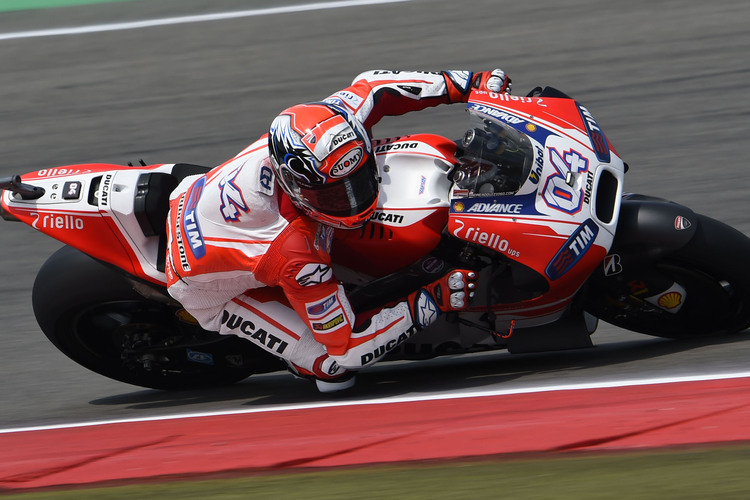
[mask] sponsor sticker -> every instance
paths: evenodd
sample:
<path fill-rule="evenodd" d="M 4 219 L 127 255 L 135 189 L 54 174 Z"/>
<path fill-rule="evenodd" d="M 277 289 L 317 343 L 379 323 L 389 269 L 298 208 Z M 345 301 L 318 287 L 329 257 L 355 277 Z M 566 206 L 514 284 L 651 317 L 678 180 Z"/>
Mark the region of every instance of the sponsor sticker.
<path fill-rule="evenodd" d="M 324 322 L 311 322 L 312 327 L 315 331 L 322 332 L 327 332 L 336 328 L 346 323 L 346 322 L 342 312 L 331 319 Z"/>
<path fill-rule="evenodd" d="M 548 265 L 545 271 L 550 280 L 557 280 L 574 267 L 593 245 L 600 228 L 594 223 L 592 219 L 586 219 L 574 232 L 558 251 Z"/>
<path fill-rule="evenodd" d="M 621 258 L 619 254 L 612 254 L 606 256 L 603 262 L 604 272 L 605 276 L 611 276 L 616 275 L 621 273 L 623 269 L 621 262 Z"/>
<path fill-rule="evenodd" d="M 428 326 L 436 320 L 439 314 L 439 311 L 436 304 L 431 296 L 425 290 L 420 290 L 417 295 L 416 299 L 415 310 L 416 318 L 413 318 L 416 324 L 421 328 Z"/>
<path fill-rule="evenodd" d="M 404 215 L 396 213 L 383 211 L 381 210 L 375 210 L 370 218 L 371 221 L 382 223 L 400 224 L 404 222 Z"/>
<path fill-rule="evenodd" d="M 209 365 L 214 365 L 214 361 L 213 357 L 210 353 L 206 353 L 192 350 L 188 348 L 186 351 L 187 359 L 192 362 Z"/>
<path fill-rule="evenodd" d="M 352 92 L 346 91 L 339 91 L 333 95 L 324 101 L 339 105 L 344 105 L 350 109 L 355 110 L 359 108 L 363 102 L 363 98 Z"/>
<path fill-rule="evenodd" d="M 224 309 L 221 321 L 225 328 L 236 331 L 243 336 L 269 350 L 278 354 L 282 354 L 288 346 L 288 342 L 259 326 L 258 326 L 251 320 L 225 310 Z"/>
<path fill-rule="evenodd" d="M 443 260 L 437 257 L 431 256 L 425 259 L 422 263 L 422 270 L 430 274 L 434 274 L 438 273 L 443 270 L 445 264 Z"/>
<path fill-rule="evenodd" d="M 323 283 L 331 279 L 333 275 L 332 269 L 327 265 L 320 263 L 310 263 L 302 267 L 295 277 L 296 281 L 302 286 L 310 286 Z"/>
<path fill-rule="evenodd" d="M 674 225 L 675 229 L 679 231 L 680 230 L 685 230 L 690 228 L 692 224 L 691 223 L 688 219 L 682 216 L 678 216 L 675 218 Z"/>
<path fill-rule="evenodd" d="M 687 294 L 686 290 L 680 285 L 678 283 L 674 283 L 669 289 L 661 293 L 647 297 L 644 300 L 670 313 L 677 314 L 684 304 L 685 298 Z"/>
<path fill-rule="evenodd" d="M 196 259 L 200 259 L 206 255 L 205 244 L 197 215 L 197 205 L 205 184 L 205 177 L 202 177 L 193 184 L 186 195 L 187 199 L 182 215 L 181 224 L 183 235 L 186 239 L 191 252 Z"/>
<path fill-rule="evenodd" d="M 32 224 L 35 229 L 46 229 L 69 230 L 83 230 L 85 226 L 84 219 L 81 217 L 74 216 L 69 214 L 55 213 L 49 212 L 51 213 L 32 213 L 36 218 Z"/>
<path fill-rule="evenodd" d="M 446 74 L 458 89 L 464 94 L 468 92 L 469 88 L 469 84 L 471 79 L 472 73 L 468 71 L 459 71 L 451 70 L 446 72 Z"/>
<path fill-rule="evenodd" d="M 322 300 L 315 302 L 306 303 L 305 305 L 308 316 L 313 317 L 320 317 L 324 316 L 327 312 L 338 306 L 339 302 L 338 301 L 337 294 L 333 293 L 335 294 L 330 295 Z"/>
<path fill-rule="evenodd" d="M 595 119 L 587 109 L 583 105 L 578 104 L 579 111 L 584 123 L 594 151 L 598 160 L 604 163 L 609 163 L 611 158 L 610 151 L 606 138 Z"/>
<path fill-rule="evenodd" d="M 361 147 L 355 147 L 346 153 L 331 167 L 330 174 L 331 177 L 336 178 L 345 176 L 359 166 L 363 157 L 363 151 Z"/>
<path fill-rule="evenodd" d="M 275 183 L 273 170 L 268 165 L 262 165 L 259 171 L 258 184 L 258 190 L 259 192 L 269 196 L 273 196 Z"/>

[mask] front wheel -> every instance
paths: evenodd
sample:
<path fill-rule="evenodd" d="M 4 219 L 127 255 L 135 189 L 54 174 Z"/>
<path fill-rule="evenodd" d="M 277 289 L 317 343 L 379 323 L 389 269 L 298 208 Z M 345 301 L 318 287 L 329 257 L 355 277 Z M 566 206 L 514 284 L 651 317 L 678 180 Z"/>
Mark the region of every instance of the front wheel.
<path fill-rule="evenodd" d="M 585 310 L 606 322 L 631 331 L 667 338 L 682 338 L 719 335 L 737 332 L 750 326 L 750 239 L 740 232 L 723 223 L 699 214 L 696 233 L 687 245 L 674 252 L 634 269 L 623 269 L 622 273 L 608 276 L 601 273 L 588 280 Z"/>
<path fill-rule="evenodd" d="M 177 304 L 167 300 L 150 300 L 136 292 L 125 277 L 71 247 L 63 247 L 50 257 L 41 268 L 35 281 L 32 296 L 34 312 L 42 331 L 57 348 L 77 363 L 101 375 L 130 384 L 155 389 L 187 389 L 231 384 L 256 373 L 281 369 L 281 362 L 245 340 L 202 330 Z"/>

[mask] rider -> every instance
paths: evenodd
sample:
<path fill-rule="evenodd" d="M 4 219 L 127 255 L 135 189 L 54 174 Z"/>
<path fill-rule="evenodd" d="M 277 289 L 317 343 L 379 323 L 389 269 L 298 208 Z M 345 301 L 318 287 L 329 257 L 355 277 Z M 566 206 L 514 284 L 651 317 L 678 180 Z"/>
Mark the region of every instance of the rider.
<path fill-rule="evenodd" d="M 289 107 L 273 120 L 269 132 L 232 159 L 202 176 L 187 177 L 170 196 L 169 237 L 166 272 L 170 294 L 208 330 L 241 336 L 287 361 L 292 372 L 315 379 L 320 391 L 337 390 L 353 385 L 353 371 L 376 361 L 419 330 L 431 324 L 441 312 L 465 309 L 473 293 L 475 272 L 464 269 L 453 269 L 440 279 L 381 309 L 354 315 L 344 290 L 332 274 L 330 253 L 334 228 L 352 229 L 364 226 L 375 209 L 378 195 L 378 172 L 368 130 L 385 115 L 398 115 L 445 103 L 466 102 L 472 88 L 509 93 L 511 82 L 502 70 L 474 73 L 466 71 L 421 72 L 370 71 L 357 76 L 352 85 L 319 102 Z"/>

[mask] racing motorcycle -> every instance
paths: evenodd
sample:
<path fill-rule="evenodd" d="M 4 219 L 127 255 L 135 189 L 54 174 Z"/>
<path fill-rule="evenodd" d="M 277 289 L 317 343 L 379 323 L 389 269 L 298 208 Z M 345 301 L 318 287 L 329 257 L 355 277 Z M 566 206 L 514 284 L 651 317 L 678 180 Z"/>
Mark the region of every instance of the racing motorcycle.
<path fill-rule="evenodd" d="M 344 282 L 355 310 L 366 310 L 406 294 L 444 274 L 450 266 L 471 266 L 480 275 L 475 299 L 468 311 L 450 314 L 400 345 L 388 346 L 388 359 L 422 359 L 441 355 L 500 349 L 515 353 L 589 347 L 599 319 L 628 330 L 661 337 L 713 336 L 744 330 L 750 323 L 750 269 L 739 265 L 750 253 L 750 240 L 738 230 L 665 199 L 622 192 L 626 166 L 588 109 L 557 89 L 538 87 L 524 97 L 476 90 L 467 104 L 469 128 L 459 141 L 424 133 L 373 141 L 381 189 L 377 210 L 362 229 L 336 232 L 332 252 L 337 277 Z M 287 368 L 281 360 L 240 338 L 206 331 L 167 293 L 164 271 L 167 240 L 165 228 L 169 194 L 184 177 L 207 173 L 208 167 L 188 164 L 146 164 L 136 165 L 84 164 L 44 169 L 0 179 L 3 218 L 23 222 L 65 244 L 44 263 L 37 275 L 31 298 L 40 329 L 60 351 L 90 370 L 119 381 L 150 388 L 180 389 L 233 383 L 254 374 Z M 187 228 L 186 251 L 198 251 L 203 243 L 199 227 Z"/>

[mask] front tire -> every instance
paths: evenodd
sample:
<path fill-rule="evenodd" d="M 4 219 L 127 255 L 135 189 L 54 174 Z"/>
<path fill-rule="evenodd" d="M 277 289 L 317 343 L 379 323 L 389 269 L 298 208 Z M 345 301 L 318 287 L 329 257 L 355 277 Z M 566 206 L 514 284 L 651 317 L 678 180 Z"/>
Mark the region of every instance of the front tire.
<path fill-rule="evenodd" d="M 280 369 L 280 362 L 243 339 L 205 331 L 187 317 L 176 302 L 149 300 L 137 293 L 123 275 L 67 245 L 54 253 L 41 268 L 35 281 L 32 296 L 33 309 L 40 327 L 49 340 L 61 351 L 80 365 L 109 378 L 142 387 L 170 390 L 229 385 L 255 373 Z"/>
<path fill-rule="evenodd" d="M 682 338 L 714 336 L 738 332 L 750 326 L 750 239 L 730 226 L 702 215 L 697 215 L 698 226 L 692 239 L 682 248 L 636 269 L 625 269 L 623 274 L 607 277 L 600 273 L 592 278 L 586 291 L 586 310 L 604 321 L 625 329 L 654 336 L 670 338 Z M 643 296 L 649 294 L 637 288 L 642 285 L 655 282 L 677 282 L 686 292 L 683 305 L 676 314 L 643 300 Z"/>

